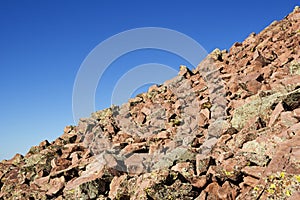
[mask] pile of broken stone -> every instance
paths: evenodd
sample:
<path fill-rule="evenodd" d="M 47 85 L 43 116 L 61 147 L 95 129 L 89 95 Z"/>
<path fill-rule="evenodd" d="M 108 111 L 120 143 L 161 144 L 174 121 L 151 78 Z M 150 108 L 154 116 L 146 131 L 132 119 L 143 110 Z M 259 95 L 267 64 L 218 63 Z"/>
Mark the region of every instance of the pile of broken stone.
<path fill-rule="evenodd" d="M 0 199 L 168 199 L 300 199 L 300 43 L 300 10 L 297 6 L 293 12 L 282 20 L 274 22 L 257 35 L 253 33 L 243 43 L 235 43 L 229 51 L 216 49 L 192 71 L 182 65 L 177 76 L 161 85 L 155 85 L 149 88 L 148 92 L 138 95 L 125 104 L 92 113 L 91 118 L 81 119 L 78 126 L 67 126 L 62 136 L 52 142 L 44 141 L 37 146 L 32 147 L 25 156 L 18 154 L 10 160 L 5 160 L 0 163 Z"/>

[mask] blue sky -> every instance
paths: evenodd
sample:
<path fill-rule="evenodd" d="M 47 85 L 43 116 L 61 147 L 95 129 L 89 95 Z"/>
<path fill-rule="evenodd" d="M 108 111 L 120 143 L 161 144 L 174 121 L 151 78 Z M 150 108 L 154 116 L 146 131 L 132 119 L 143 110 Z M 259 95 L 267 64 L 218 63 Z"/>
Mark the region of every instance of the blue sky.
<path fill-rule="evenodd" d="M 252 32 L 259 32 L 274 20 L 279 20 L 292 11 L 297 2 L 296 0 L 232 1 L 198 1 L 194 0 L 182 1 L 177 0 L 127 1 L 102 0 L 96 1 L 46 0 L 42 1 L 36 0 L 19 1 L 13 0 L 0 0 L 0 89 L 1 93 L 0 116 L 0 160 L 10 158 L 16 153 L 25 154 L 30 147 L 46 139 L 51 141 L 62 135 L 64 126 L 74 124 L 72 110 L 72 91 L 77 72 L 86 56 L 102 41 L 120 32 L 139 27 L 162 27 L 172 29 L 183 33 L 193 38 L 209 52 L 216 48 L 227 49 L 236 41 L 242 41 Z M 104 87 L 98 87 L 96 94 L 96 108 L 101 109 L 110 105 L 109 98 L 114 84 L 121 75 L 132 66 L 152 62 L 167 64 L 176 69 L 185 61 L 169 53 L 152 50 L 140 52 L 133 52 L 119 59 L 108 70 L 103 83 Z"/>

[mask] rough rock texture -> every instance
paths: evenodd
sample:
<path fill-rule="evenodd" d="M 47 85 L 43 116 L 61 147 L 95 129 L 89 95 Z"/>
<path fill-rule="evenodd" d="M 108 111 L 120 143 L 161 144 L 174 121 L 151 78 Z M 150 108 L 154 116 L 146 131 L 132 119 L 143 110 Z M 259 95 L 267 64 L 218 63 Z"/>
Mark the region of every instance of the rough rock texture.
<path fill-rule="evenodd" d="M 0 199 L 165 199 L 288 199 L 300 199 L 300 52 L 300 10 L 297 6 L 283 21 L 276 21 L 257 35 L 253 33 L 242 43 L 235 43 L 228 52 L 216 49 L 193 71 L 181 65 L 179 75 L 159 86 L 152 86 L 147 93 L 141 94 L 119 107 L 113 107 L 93 113 L 90 118 L 82 119 L 76 127 L 66 126 L 63 135 L 51 143 L 44 141 L 37 146 L 32 147 L 25 156 L 18 154 L 10 160 L 0 161 Z"/>

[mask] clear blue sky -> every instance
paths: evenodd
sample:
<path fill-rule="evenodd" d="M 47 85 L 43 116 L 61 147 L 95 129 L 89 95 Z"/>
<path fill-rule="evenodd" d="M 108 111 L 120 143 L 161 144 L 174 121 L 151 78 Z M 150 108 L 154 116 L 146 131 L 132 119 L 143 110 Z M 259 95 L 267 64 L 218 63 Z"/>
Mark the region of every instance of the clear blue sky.
<path fill-rule="evenodd" d="M 164 27 L 179 31 L 193 38 L 198 42 L 209 52 L 215 48 L 228 49 L 235 41 L 242 41 L 252 32 L 259 32 L 274 20 L 282 19 L 287 14 L 292 11 L 297 2 L 296 0 L 283 0 L 221 1 L 177 0 L 125 1 L 103 0 L 99 1 L 51 0 L 26 0 L 0 0 L 0 89 L 1 93 L 0 116 L 0 159 L 8 159 L 16 153 L 25 154 L 31 146 L 36 145 L 44 139 L 53 140 L 62 134 L 64 126 L 74 123 L 72 113 L 72 90 L 77 71 L 88 53 L 102 41 L 115 34 L 129 29 L 141 27 Z M 137 52 L 136 55 L 129 55 L 121 59 L 106 77 L 107 89 L 98 88 L 96 96 L 98 110 L 110 106 L 105 96 L 109 96 L 115 79 L 114 74 L 118 74 L 121 65 L 134 65 L 151 62 L 158 62 L 178 67 L 181 61 L 173 56 L 163 52 L 150 51 L 149 55 Z"/>

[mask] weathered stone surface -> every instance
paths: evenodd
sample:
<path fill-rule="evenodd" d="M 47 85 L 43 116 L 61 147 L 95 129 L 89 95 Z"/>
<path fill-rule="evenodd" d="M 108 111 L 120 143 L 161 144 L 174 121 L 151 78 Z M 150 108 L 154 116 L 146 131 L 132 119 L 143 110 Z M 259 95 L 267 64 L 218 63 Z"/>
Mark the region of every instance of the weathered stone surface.
<path fill-rule="evenodd" d="M 196 157 L 196 171 L 198 176 L 204 173 L 208 170 L 208 168 L 212 161 L 212 158 L 210 156 L 206 156 L 199 154 Z"/>
<path fill-rule="evenodd" d="M 279 102 L 276 106 L 274 110 L 273 110 L 271 115 L 270 118 L 268 126 L 271 127 L 275 124 L 276 121 L 279 117 L 282 111 L 283 113 L 284 109 L 283 106 L 281 102 Z"/>
<path fill-rule="evenodd" d="M 50 196 L 52 196 L 56 194 L 63 188 L 65 184 L 65 180 L 64 176 L 59 177 L 61 178 L 55 178 L 50 180 L 49 184 L 50 186 L 46 194 Z"/>

